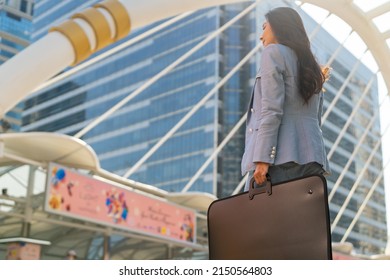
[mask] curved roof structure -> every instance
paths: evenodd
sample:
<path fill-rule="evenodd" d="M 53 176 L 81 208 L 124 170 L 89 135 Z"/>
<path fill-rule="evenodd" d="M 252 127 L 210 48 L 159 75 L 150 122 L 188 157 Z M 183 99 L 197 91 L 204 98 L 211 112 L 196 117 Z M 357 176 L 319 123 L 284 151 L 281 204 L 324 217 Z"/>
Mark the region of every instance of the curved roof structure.
<path fill-rule="evenodd" d="M 390 89 L 390 26 L 387 22 L 390 22 L 390 1 L 382 1 L 342 0 L 329 0 L 325 1 L 319 0 L 303 0 L 302 3 L 309 3 L 325 9 L 339 17 L 352 27 L 353 30 L 360 36 L 371 52 L 377 63 L 379 70 L 382 74 L 388 90 Z M 380 23 L 388 21 L 383 25 Z"/>
<path fill-rule="evenodd" d="M 0 157 L 0 165 L 11 164 L 18 160 L 22 157 L 29 160 L 39 162 L 39 164 L 43 162 L 57 162 L 58 164 L 96 171 L 100 169 L 99 161 L 96 154 L 92 148 L 82 140 L 76 138 L 61 134 L 42 132 L 36 132 L 34 133 L 10 133 L 0 134 L 0 140 L 4 145 L 4 151 L 5 157 Z"/>
<path fill-rule="evenodd" d="M 184 193 L 169 193 L 159 188 L 131 180 L 107 171 L 101 168 L 98 157 L 93 149 L 84 141 L 74 137 L 62 134 L 43 132 L 30 132 L 28 133 L 12 133 L 0 134 L 0 166 L 20 164 L 21 162 L 40 166 L 45 166 L 48 162 L 53 162 L 73 168 L 84 169 L 91 171 L 95 176 L 154 195 L 164 198 L 172 202 L 201 211 L 207 211 L 209 204 L 217 198 L 211 194 L 198 192 Z"/>
<path fill-rule="evenodd" d="M 34 244 L 51 245 L 45 249 L 45 258 L 59 259 L 68 248 L 77 248 L 78 257 L 85 258 L 90 250 L 94 251 L 94 246 L 90 240 L 97 234 L 107 234 L 115 236 L 110 253 L 110 259 L 126 259 L 130 258 L 143 259 L 161 259 L 166 258 L 168 244 L 172 243 L 161 239 L 119 229 L 109 229 L 101 225 L 72 218 L 63 218 L 54 217 L 43 209 L 44 198 L 45 192 L 35 192 L 18 197 L 4 193 L 0 194 L 0 221 L 2 225 L 0 234 L 3 238 L 0 242 L 0 257 L 4 252 L 6 243 L 19 242 L 29 242 Z M 186 207 L 197 211 L 197 230 L 198 234 L 205 231 L 206 221 L 204 213 L 216 198 L 213 194 L 197 192 L 185 193 L 170 193 L 158 188 L 122 177 L 101 168 L 96 153 L 87 143 L 77 138 L 61 134 L 42 132 L 30 132 L 28 133 L 14 133 L 0 134 L 0 177 L 8 175 L 14 177 L 11 172 L 18 173 L 18 182 L 26 187 L 23 183 L 32 180 L 27 178 L 28 165 L 47 168 L 48 163 L 52 162 L 69 167 L 90 171 L 96 179 L 138 190 L 142 193 L 160 198 L 165 201 Z M 22 237 L 13 238 L 23 230 L 23 219 L 27 208 L 31 210 L 30 223 L 35 224 L 29 231 L 29 239 Z M 202 254 L 208 250 L 201 235 L 198 242 L 188 246 Z M 173 250 L 180 251 L 180 246 Z M 39 180 L 34 184 L 42 184 Z M 97 245 L 97 251 L 101 248 Z M 43 189 L 44 185 L 38 188 Z"/>

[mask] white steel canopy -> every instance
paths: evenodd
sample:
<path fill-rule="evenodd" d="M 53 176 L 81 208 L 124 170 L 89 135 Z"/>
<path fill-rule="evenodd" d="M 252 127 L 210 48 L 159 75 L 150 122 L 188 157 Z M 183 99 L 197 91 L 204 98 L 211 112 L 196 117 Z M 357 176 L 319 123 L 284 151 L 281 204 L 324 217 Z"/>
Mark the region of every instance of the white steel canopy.
<path fill-rule="evenodd" d="M 206 211 L 209 205 L 216 197 L 210 194 L 197 192 L 185 193 L 170 193 L 161 189 L 129 179 L 124 178 L 101 168 L 99 161 L 95 152 L 87 143 L 77 138 L 61 134 L 42 132 L 32 132 L 28 133 L 12 133 L 0 134 L 0 166 L 13 165 L 23 163 L 46 167 L 49 162 L 53 162 L 74 168 L 83 169 L 91 171 L 94 175 L 119 184 L 161 197 L 184 206 L 202 211 Z"/>
<path fill-rule="evenodd" d="M 388 90 L 390 89 L 390 42 L 390 25 L 388 20 L 386 26 L 380 30 L 378 25 L 374 21 L 380 17 L 387 16 L 390 18 L 390 1 L 380 1 L 382 4 L 375 6 L 371 9 L 363 2 L 370 2 L 373 4 L 378 1 L 328 0 L 326 1 L 318 0 L 303 0 L 302 3 L 309 3 L 325 9 L 339 17 L 352 27 L 352 29 L 360 36 L 371 52 L 377 63 L 379 70 L 382 74 Z"/>

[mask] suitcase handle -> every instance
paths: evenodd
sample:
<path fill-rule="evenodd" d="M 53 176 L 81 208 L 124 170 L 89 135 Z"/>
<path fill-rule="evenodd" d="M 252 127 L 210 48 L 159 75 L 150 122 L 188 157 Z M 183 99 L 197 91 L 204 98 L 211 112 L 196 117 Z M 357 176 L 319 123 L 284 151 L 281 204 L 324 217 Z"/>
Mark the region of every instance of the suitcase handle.
<path fill-rule="evenodd" d="M 251 201 L 254 197 L 254 196 L 259 194 L 266 193 L 269 195 L 273 194 L 272 193 L 272 187 L 270 179 L 270 177 L 267 173 L 267 180 L 263 184 L 259 185 L 256 184 L 254 177 L 251 178 L 249 186 L 249 198 Z"/>

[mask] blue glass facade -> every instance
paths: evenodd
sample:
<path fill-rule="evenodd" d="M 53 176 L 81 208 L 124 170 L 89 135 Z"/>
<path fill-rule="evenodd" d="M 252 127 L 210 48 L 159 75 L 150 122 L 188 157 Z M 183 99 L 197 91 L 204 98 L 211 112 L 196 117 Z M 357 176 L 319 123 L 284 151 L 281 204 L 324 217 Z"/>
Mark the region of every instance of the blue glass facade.
<path fill-rule="evenodd" d="M 222 142 L 229 133 L 245 113 L 246 113 L 252 88 L 252 80 L 255 75 L 257 67 L 256 60 L 251 60 L 243 67 L 224 85 L 219 94 L 219 100 L 221 105 L 218 112 L 218 120 L 220 127 L 218 131 L 218 143 Z M 249 13 L 225 32 L 221 37 L 219 51 L 222 57 L 219 67 L 220 75 L 224 76 L 230 72 L 255 46 L 258 42 L 257 37 L 259 30 L 253 13 Z M 218 197 L 230 196 L 242 178 L 240 167 L 241 158 L 245 141 L 245 128 L 243 125 L 221 152 L 218 159 L 218 181 L 217 193 Z M 221 23 L 227 22 L 239 13 L 246 7 L 243 3 L 239 5 L 229 5 L 221 8 Z"/>
<path fill-rule="evenodd" d="M 2 10 L 0 10 L 0 22 L 1 30 L 2 32 L 6 32 L 13 35 L 25 40 L 29 40 L 30 38 L 31 31 L 32 27 L 31 20 L 32 19 L 24 18 L 15 14 L 10 11 Z M 23 48 L 23 46 L 19 46 L 19 50 Z"/>
<path fill-rule="evenodd" d="M 218 7 L 197 12 L 191 16 L 129 48 L 122 51 L 84 71 L 73 76 L 70 81 L 65 81 L 27 100 L 23 120 L 24 130 L 55 131 L 73 135 L 90 121 L 103 113 L 194 46 L 219 26 Z M 213 88 L 219 77 L 218 51 L 219 41 L 213 40 L 159 81 L 132 100 L 108 119 L 85 135 L 83 139 L 92 146 L 97 153 L 103 168 L 122 175 L 135 163 L 197 103 Z M 217 121 L 218 97 L 217 95 L 204 106 L 170 139 L 130 178 L 157 186 L 170 191 L 180 191 L 206 159 L 215 146 L 216 141 L 215 128 Z M 41 27 L 47 29 L 44 22 L 51 22 L 62 14 L 67 14 L 75 8 L 78 1 L 69 1 L 58 9 L 53 0 L 36 3 L 36 11 L 34 39 L 39 39 L 43 33 Z M 203 178 L 193 186 L 192 190 L 213 192 L 213 176 L 215 167 L 211 165 L 204 173 Z M 132 36 L 139 34 L 144 30 L 136 30 Z M 51 15 L 44 18 L 45 13 Z"/>
<path fill-rule="evenodd" d="M 286 1 L 262 1 L 256 11 L 243 18 L 152 86 L 147 89 L 82 138 L 95 149 L 103 168 L 120 175 L 124 174 L 196 104 L 254 47 L 257 42 L 264 14 L 275 5 L 286 5 Z M 244 3 L 201 10 L 173 25 L 83 70 L 72 76 L 33 95 L 26 101 L 23 116 L 23 131 L 50 131 L 73 135 L 162 70 L 208 35 L 247 7 L 249 3 Z M 170 139 L 130 178 L 170 191 L 180 191 L 239 120 L 246 110 L 259 60 L 259 53 L 237 73 Z M 240 163 L 244 142 L 243 126 L 214 161 L 206 169 L 190 190 L 214 193 L 220 197 L 230 195 L 241 180 Z M 356 225 L 348 240 L 360 251 L 379 253 L 386 243 L 386 219 L 384 197 L 384 185 L 383 180 L 377 188 L 364 217 Z M 322 127 L 327 151 L 331 149 L 373 73 L 363 65 L 360 65 L 345 89 L 340 99 Z M 378 110 L 377 87 L 375 82 L 331 159 L 332 174 L 327 180 L 331 191 L 353 151 L 374 111 Z M 64 20 L 77 11 L 94 4 L 98 1 L 60 1 L 36 1 L 33 41 L 45 35 L 49 27 Z M 338 191 L 330 204 L 331 219 L 334 219 L 380 135 L 379 120 L 371 130 L 368 137 L 345 176 Z M 379 150 L 361 183 L 361 188 L 333 233 L 333 241 L 339 241 L 355 214 L 365 194 L 382 168 L 382 158 Z M 332 64 L 332 77 L 326 85 L 325 106 L 326 111 L 358 59 L 344 49 Z M 340 44 L 322 29 L 312 40 L 312 46 L 321 64 L 325 64 Z M 309 35 L 317 25 L 309 16 L 302 14 Z M 131 38 L 158 24 L 133 31 Z"/>

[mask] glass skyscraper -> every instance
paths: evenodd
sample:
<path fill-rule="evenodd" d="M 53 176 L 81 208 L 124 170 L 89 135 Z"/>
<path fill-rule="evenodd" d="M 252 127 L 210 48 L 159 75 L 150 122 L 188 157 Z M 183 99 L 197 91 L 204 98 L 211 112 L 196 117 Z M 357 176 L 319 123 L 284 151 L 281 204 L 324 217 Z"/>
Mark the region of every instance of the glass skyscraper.
<path fill-rule="evenodd" d="M 262 1 L 256 10 L 248 14 L 169 73 L 82 137 L 97 152 L 102 168 L 122 176 L 233 68 L 257 44 L 264 13 L 273 7 L 293 3 L 289 1 Z M 198 11 L 155 34 L 77 73 L 30 96 L 24 103 L 22 131 L 48 131 L 74 135 L 89 123 L 139 87 L 207 36 L 252 3 L 244 3 L 215 7 Z M 246 111 L 256 71 L 259 64 L 259 53 L 236 73 L 199 111 L 132 175 L 131 179 L 150 184 L 169 191 L 178 192 L 183 188 Z M 189 190 L 213 193 L 220 197 L 229 196 L 241 181 L 240 164 L 244 142 L 243 126 L 234 137 L 202 174 Z M 353 243 L 357 251 L 369 254 L 378 253 L 386 244 L 386 221 L 383 180 L 381 181 L 367 207 L 347 240 Z M 372 116 L 378 108 L 376 81 L 374 81 L 331 159 L 332 175 L 328 178 L 329 190 L 333 188 Z M 327 149 L 329 152 L 374 73 L 361 64 L 353 74 L 341 97 L 322 126 Z M 48 29 L 98 1 L 62 1 L 36 1 L 33 23 L 34 29 L 31 40 L 36 40 L 46 34 Z M 370 129 L 366 140 L 355 157 L 330 204 L 331 218 L 335 218 L 362 169 L 369 154 L 380 137 L 379 120 Z M 333 241 L 339 241 L 355 215 L 366 194 L 382 167 L 380 148 L 360 183 L 348 207 L 333 233 Z M 324 110 L 328 108 L 358 59 L 344 48 L 332 64 L 332 77 L 326 86 Z M 325 64 L 340 44 L 322 28 L 313 38 L 313 49 L 321 63 Z M 308 16 L 302 12 L 308 34 L 318 25 Z M 116 45 L 159 24 L 159 23 L 133 31 L 131 35 Z"/>
<path fill-rule="evenodd" d="M 32 28 L 33 0 L 2 0 L 0 3 L 0 65 L 23 49 L 29 45 Z M 11 111 L 6 114 L 1 121 L 0 132 L 20 131 L 21 121 L 22 104 L 20 104 Z"/>
<path fill-rule="evenodd" d="M 198 43 L 238 11 L 249 4 L 242 4 L 233 10 L 229 7 L 213 8 L 200 11 L 172 26 L 146 39 L 134 46 L 130 47 L 59 83 L 34 95 L 26 101 L 23 122 L 23 131 L 54 131 L 72 135 L 81 129 L 92 119 L 100 115 Z M 122 175 L 166 133 L 205 95 L 212 89 L 222 75 L 231 68 L 250 47 L 243 48 L 238 45 L 244 33 L 239 29 L 252 21 L 246 18 L 229 30 L 227 34 L 209 43 L 162 79 L 139 95 L 107 120 L 85 135 L 83 139 L 93 147 L 99 156 L 102 167 L 115 173 Z M 217 133 L 218 119 L 219 112 L 226 112 L 221 106 L 220 94 L 216 94 L 205 105 L 133 175 L 132 179 L 151 184 L 170 191 L 180 191 L 217 145 L 218 139 L 224 132 Z M 54 1 L 37 1 L 33 39 L 37 40 L 47 31 L 48 27 L 64 19 L 61 14 L 68 16 L 75 11 L 77 1 L 67 1 L 67 5 L 59 5 Z M 213 162 L 190 190 L 194 191 L 215 192 L 217 182 L 214 180 L 218 166 Z M 248 88 L 248 74 L 241 74 L 248 70 L 242 70 L 238 78 L 234 77 L 234 84 L 227 85 L 222 91 L 231 92 L 230 86 L 234 86 L 234 92 L 229 95 L 237 95 L 239 87 L 243 91 L 241 84 Z M 242 107 L 238 113 L 233 111 L 229 120 L 233 121 L 243 113 Z M 144 30 L 135 30 L 131 37 L 136 36 Z M 235 32 L 236 37 L 231 36 L 230 32 Z M 89 5 L 98 1 L 90 1 Z M 230 105 L 235 102 L 231 98 Z M 245 31 L 248 38 L 250 33 Z"/>

